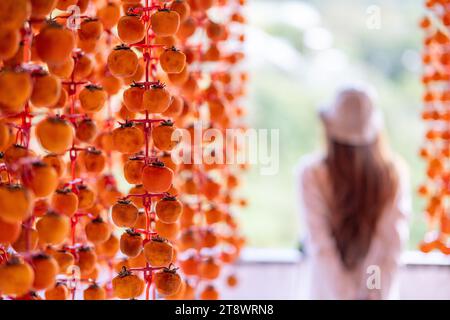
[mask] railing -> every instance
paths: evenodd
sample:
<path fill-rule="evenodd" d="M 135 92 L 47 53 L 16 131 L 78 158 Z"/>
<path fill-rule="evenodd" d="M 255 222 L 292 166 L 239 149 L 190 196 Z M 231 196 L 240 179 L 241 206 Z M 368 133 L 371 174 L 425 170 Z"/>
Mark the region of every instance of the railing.
<path fill-rule="evenodd" d="M 221 298 L 238 299 L 305 299 L 307 295 L 307 265 L 304 257 L 298 250 L 290 249 L 262 249 L 248 248 L 243 250 L 237 269 L 237 274 L 239 281 L 239 286 L 235 289 L 228 289 L 224 286 L 222 290 L 223 294 Z M 400 299 L 450 299 L 450 256 L 446 256 L 440 253 L 434 253 L 425 254 L 415 251 L 406 251 L 402 257 L 402 266 L 399 273 Z"/>

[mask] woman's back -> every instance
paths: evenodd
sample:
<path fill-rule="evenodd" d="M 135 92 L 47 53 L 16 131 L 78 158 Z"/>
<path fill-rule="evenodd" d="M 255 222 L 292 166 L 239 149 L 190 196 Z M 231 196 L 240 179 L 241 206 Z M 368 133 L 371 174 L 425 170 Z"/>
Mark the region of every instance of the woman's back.
<path fill-rule="evenodd" d="M 335 103 L 321 114 L 327 135 L 327 150 L 323 156 L 309 156 L 302 160 L 298 169 L 299 198 L 308 236 L 307 249 L 311 264 L 311 297 L 319 299 L 347 299 L 392 298 L 392 289 L 395 285 L 395 277 L 403 244 L 407 236 L 407 225 L 406 216 L 410 209 L 409 188 L 406 168 L 382 147 L 380 135 L 381 122 L 379 114 L 366 93 L 360 90 L 351 89 L 340 92 Z"/>
<path fill-rule="evenodd" d="M 375 298 L 384 299 L 395 298 L 396 274 L 402 247 L 408 236 L 408 229 L 407 216 L 410 211 L 409 185 L 407 171 L 400 161 L 396 161 L 396 169 L 398 173 L 399 182 L 395 197 L 386 207 L 381 214 L 370 242 L 369 248 L 365 256 L 355 268 L 351 270 L 347 269 L 341 259 L 331 229 L 331 217 L 333 213 L 329 205 L 333 198 L 333 191 L 323 156 L 314 155 L 303 158 L 300 163 L 297 171 L 298 191 L 302 221 L 306 227 L 306 254 L 310 264 L 310 295 L 312 299 L 362 299 Z M 380 271 L 380 278 L 376 278 L 378 270 Z M 380 289 L 376 288 L 379 283 Z"/>

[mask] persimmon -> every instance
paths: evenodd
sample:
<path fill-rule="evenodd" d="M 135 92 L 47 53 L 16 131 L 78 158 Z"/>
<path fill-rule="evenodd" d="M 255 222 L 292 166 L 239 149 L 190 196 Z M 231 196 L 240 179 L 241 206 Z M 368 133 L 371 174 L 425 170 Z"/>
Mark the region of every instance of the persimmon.
<path fill-rule="evenodd" d="M 94 69 L 94 63 L 90 57 L 88 55 L 84 54 L 79 54 L 76 62 L 74 66 L 73 73 L 74 80 L 79 81 L 80 81 L 90 76 Z"/>
<path fill-rule="evenodd" d="M 98 150 L 94 148 L 89 148 L 85 150 L 83 150 L 80 154 L 80 158 L 87 172 L 92 173 L 101 173 L 105 167 L 106 159 L 102 151 Z"/>
<path fill-rule="evenodd" d="M 65 170 L 65 165 L 63 160 L 62 157 L 56 154 L 46 154 L 42 159 L 42 161 L 52 167 L 55 171 L 58 177 L 60 177 L 64 174 Z"/>
<path fill-rule="evenodd" d="M 205 61 L 216 62 L 220 60 L 221 58 L 221 53 L 219 49 L 217 44 L 214 43 L 209 46 L 209 47 L 206 51 L 203 56 L 203 58 Z"/>
<path fill-rule="evenodd" d="M 198 271 L 199 263 L 197 256 L 195 254 L 191 254 L 186 258 L 179 261 L 179 262 L 181 269 L 185 275 L 189 276 L 193 276 L 198 275 Z"/>
<path fill-rule="evenodd" d="M 108 70 L 108 73 L 102 75 L 100 82 L 102 86 L 109 96 L 115 95 L 116 94 L 121 90 L 122 84 L 122 80 L 112 75 L 111 75 Z"/>
<path fill-rule="evenodd" d="M 145 164 L 143 160 L 142 160 L 138 157 L 131 157 L 125 162 L 124 169 L 124 176 L 128 183 L 133 184 L 138 184 L 142 183 L 142 170 Z"/>
<path fill-rule="evenodd" d="M 187 99 L 194 99 L 196 95 L 197 95 L 199 90 L 199 86 L 197 80 L 197 79 L 194 75 L 190 74 L 189 75 L 187 79 L 183 84 L 182 86 L 182 90 L 184 95 Z"/>
<path fill-rule="evenodd" d="M 61 64 L 71 58 L 72 51 L 75 46 L 75 38 L 72 32 L 55 22 L 48 22 L 41 30 L 39 34 L 35 38 L 36 52 L 41 60 L 47 63 L 55 65 Z"/>
<path fill-rule="evenodd" d="M 74 69 L 74 60 L 72 59 L 67 59 L 67 60 L 61 63 L 57 64 L 48 64 L 48 69 L 50 73 L 55 75 L 61 78 L 66 79 L 70 77 Z"/>
<path fill-rule="evenodd" d="M 170 36 L 160 37 L 156 36 L 154 40 L 154 44 L 158 46 L 158 47 L 155 48 L 155 55 L 159 57 L 166 49 L 164 48 L 168 48 L 175 47 L 177 43 L 177 38 L 174 36 Z"/>
<path fill-rule="evenodd" d="M 172 96 L 172 97 L 171 101 L 167 110 L 162 113 L 163 117 L 164 116 L 175 118 L 180 116 L 183 110 L 183 100 L 181 97 L 177 96 Z"/>
<path fill-rule="evenodd" d="M 9 127 L 4 122 L 0 122 L 0 150 L 4 150 L 8 146 L 11 139 L 11 131 Z"/>
<path fill-rule="evenodd" d="M 137 220 L 138 216 L 138 208 L 129 200 L 120 200 L 112 207 L 111 216 L 112 220 L 116 226 L 121 227 L 129 227 L 129 228 L 133 227 Z"/>
<path fill-rule="evenodd" d="M 197 10 L 201 10 L 205 11 L 209 9 L 214 6 L 217 2 L 217 0 L 194 0 Z"/>
<path fill-rule="evenodd" d="M 165 299 L 168 300 L 184 300 L 185 293 L 186 289 L 186 282 L 182 280 L 181 283 L 180 287 L 177 291 L 177 292 L 172 295 L 165 296 Z"/>
<path fill-rule="evenodd" d="M 195 33 L 197 26 L 197 24 L 193 17 L 187 17 L 180 25 L 178 30 L 176 34 L 177 36 L 180 40 L 185 41 Z"/>
<path fill-rule="evenodd" d="M 67 104 L 69 98 L 67 90 L 65 88 L 61 88 L 59 98 L 56 103 L 52 105 L 47 107 L 47 108 L 52 109 L 56 109 L 65 108 Z"/>
<path fill-rule="evenodd" d="M 76 128 L 76 136 L 80 141 L 90 143 L 88 142 L 92 142 L 95 137 L 97 133 L 97 127 L 95 123 L 95 122 L 91 120 L 93 119 L 87 118 L 81 120 L 78 124 Z"/>
<path fill-rule="evenodd" d="M 24 252 L 29 252 L 35 250 L 38 244 L 39 239 L 38 238 L 38 232 L 34 229 L 27 226 L 22 226 L 20 234 L 18 239 L 13 243 L 12 244 L 13 249 L 17 252 L 21 253 Z"/>
<path fill-rule="evenodd" d="M 50 152 L 57 153 L 62 153 L 69 149 L 72 144 L 73 140 L 74 133 L 73 128 L 68 121 L 57 116 L 55 117 L 48 117 L 43 120 L 36 125 L 36 136 L 39 142 L 43 148 Z M 55 139 L 56 136 L 59 139 Z"/>
<path fill-rule="evenodd" d="M 46 17 L 56 6 L 58 0 L 31 0 L 31 7 L 32 5 L 31 14 L 31 18 L 34 19 L 42 19 Z"/>
<path fill-rule="evenodd" d="M 152 30 L 154 31 L 157 36 L 170 36 L 176 34 L 179 28 L 180 24 L 180 15 L 176 11 L 172 11 L 168 9 L 161 9 L 151 15 L 150 19 L 151 19 Z"/>
<path fill-rule="evenodd" d="M 200 299 L 203 300 L 218 300 L 219 298 L 219 293 L 216 288 L 212 285 L 207 285 L 200 294 Z"/>
<path fill-rule="evenodd" d="M 85 185 L 79 185 L 78 187 L 77 185 L 78 208 L 81 209 L 88 209 L 92 207 L 95 204 L 96 196 L 95 192 L 89 187 Z"/>
<path fill-rule="evenodd" d="M 113 142 L 116 150 L 122 153 L 130 154 L 131 153 L 135 153 L 141 150 L 145 143 L 145 139 L 144 134 L 133 122 L 128 122 L 113 130 Z"/>
<path fill-rule="evenodd" d="M 160 55 L 160 59 L 159 59 L 161 67 L 165 73 L 178 73 L 182 72 L 185 66 L 186 62 L 186 58 L 185 54 L 174 47 L 167 49 Z"/>
<path fill-rule="evenodd" d="M 127 46 L 122 45 L 118 46 L 109 54 L 107 62 L 108 67 L 112 75 L 116 77 L 128 77 L 132 76 L 136 71 L 138 67 L 138 63 L 139 63 L 137 55 Z"/>
<path fill-rule="evenodd" d="M 36 153 L 32 150 L 29 148 L 25 148 L 25 147 L 18 144 L 10 144 L 9 142 L 9 146 L 2 155 L 1 159 L 8 165 L 11 166 L 15 164 L 22 159 L 30 157 L 36 157 Z M 18 168 L 18 172 L 22 172 L 22 168 Z"/>
<path fill-rule="evenodd" d="M 61 82 L 59 78 L 51 74 L 44 72 L 40 72 L 33 75 L 33 90 L 30 98 L 30 102 L 36 107 L 47 107 L 55 105 L 58 101 L 60 97 L 61 91 Z"/>
<path fill-rule="evenodd" d="M 138 213 L 138 217 L 135 224 L 134 224 L 133 228 L 143 229 L 147 228 L 146 227 L 147 218 L 146 215 L 144 211 L 139 211 Z"/>
<path fill-rule="evenodd" d="M 104 242 L 109 239 L 109 238 L 111 234 L 111 229 L 109 224 L 105 222 L 102 218 L 99 217 L 89 222 L 85 227 L 85 231 L 87 239 L 93 243 L 100 243 Z"/>
<path fill-rule="evenodd" d="M 201 240 L 202 247 L 207 248 L 212 248 L 218 245 L 220 239 L 219 238 L 215 231 L 211 229 L 207 229 L 202 235 L 202 242 Z"/>
<path fill-rule="evenodd" d="M 177 86 L 182 86 L 188 81 L 189 77 L 189 71 L 187 65 L 185 67 L 180 73 L 176 74 L 167 74 L 168 78 L 170 82 L 171 83 Z"/>
<path fill-rule="evenodd" d="M 76 5 L 78 0 L 58 0 L 56 6 L 56 8 L 63 11 L 67 10 L 70 6 Z"/>
<path fill-rule="evenodd" d="M 173 160 L 170 153 L 166 152 L 164 152 L 159 158 L 160 161 L 167 167 L 173 171 L 174 173 L 178 171 L 178 166 Z M 171 193 L 170 190 L 169 193 Z"/>
<path fill-rule="evenodd" d="M 103 25 L 98 19 L 94 18 L 88 18 L 83 20 L 80 24 L 78 31 L 78 35 L 81 40 L 99 40 L 102 34 L 103 30 Z"/>
<path fill-rule="evenodd" d="M 158 293 L 164 296 L 171 295 L 175 294 L 180 288 L 181 284 L 181 278 L 178 273 L 174 270 L 168 269 L 166 268 L 161 270 L 154 274 L 155 286 Z"/>
<path fill-rule="evenodd" d="M 94 250 L 90 247 L 83 247 L 78 250 L 77 254 L 78 258 L 76 262 L 76 264 L 80 269 L 81 275 L 87 275 L 94 271 L 97 261 L 97 256 Z"/>
<path fill-rule="evenodd" d="M 74 192 L 68 188 L 63 189 L 57 189 L 52 196 L 51 201 L 51 206 L 53 210 L 61 214 L 71 217 L 75 213 L 78 208 L 78 198 Z"/>
<path fill-rule="evenodd" d="M 2 21 L 2 26 L 14 28 L 19 29 L 30 16 L 31 12 L 31 3 L 26 0 L 5 0 L 1 1 L 0 8 L 0 21 Z"/>
<path fill-rule="evenodd" d="M 127 231 L 123 233 L 120 239 L 120 249 L 122 253 L 131 258 L 133 258 L 139 255 L 142 249 L 143 241 L 143 240 L 140 234 L 132 231 L 131 229 L 127 229 Z"/>
<path fill-rule="evenodd" d="M 129 111 L 134 112 L 140 112 L 144 110 L 143 101 L 143 96 L 145 91 L 143 86 L 142 85 L 132 84 L 130 87 L 123 92 L 123 102 L 125 106 Z"/>
<path fill-rule="evenodd" d="M 67 217 L 57 213 L 50 211 L 37 221 L 36 227 L 39 237 L 39 241 L 44 244 L 59 244 L 63 242 L 69 234 L 70 230 L 70 223 Z"/>
<path fill-rule="evenodd" d="M 146 261 L 143 251 L 141 251 L 141 252 L 138 256 L 131 258 L 129 258 L 129 264 L 130 268 L 140 268 L 145 267 L 147 262 Z"/>
<path fill-rule="evenodd" d="M 106 241 L 99 244 L 96 244 L 96 250 L 97 254 L 110 259 L 114 257 L 117 253 L 119 251 L 120 245 L 119 239 L 112 233 L 111 233 L 110 237 Z"/>
<path fill-rule="evenodd" d="M 183 209 L 180 220 L 181 226 L 183 228 L 189 227 L 190 226 L 194 224 L 195 211 L 193 210 L 191 206 L 184 204 L 183 207 Z"/>
<path fill-rule="evenodd" d="M 195 289 L 193 285 L 188 281 L 185 281 L 185 287 L 183 299 L 186 300 L 195 300 Z"/>
<path fill-rule="evenodd" d="M 158 237 L 154 237 L 144 245 L 144 255 L 147 262 L 153 267 L 168 267 L 173 260 L 174 252 L 172 245 L 169 242 L 162 238 Z"/>
<path fill-rule="evenodd" d="M 208 107 L 211 121 L 216 122 L 220 122 L 223 118 L 225 114 L 225 105 L 218 99 L 215 99 L 208 101 Z"/>
<path fill-rule="evenodd" d="M 222 40 L 223 37 L 225 33 L 224 26 L 218 23 L 212 22 L 214 21 L 209 20 L 206 25 L 206 31 L 208 38 L 215 42 L 218 41 Z"/>
<path fill-rule="evenodd" d="M 80 12 L 81 13 L 85 13 L 88 8 L 89 4 L 90 4 L 90 0 L 78 0 L 77 3 L 78 8 L 79 6 Z"/>
<path fill-rule="evenodd" d="M 198 187 L 196 181 L 191 177 L 189 177 L 184 181 L 183 190 L 185 193 L 193 195 L 198 193 Z"/>
<path fill-rule="evenodd" d="M 221 266 L 213 259 L 215 258 L 207 258 L 207 259 L 200 262 L 199 267 L 199 276 L 204 279 L 211 280 L 217 279 L 220 274 L 221 268 Z"/>
<path fill-rule="evenodd" d="M 21 231 L 21 223 L 19 222 L 12 222 L 12 223 L 4 221 L 5 220 L 0 219 L 0 243 L 4 244 L 13 243 L 19 238 Z"/>
<path fill-rule="evenodd" d="M 224 215 L 222 211 L 216 207 L 211 207 L 210 209 L 205 212 L 206 222 L 209 224 L 214 224 L 219 222 L 223 220 Z"/>
<path fill-rule="evenodd" d="M 17 67 L 21 65 L 24 61 L 24 44 L 21 40 L 18 45 L 18 49 L 17 50 L 13 56 L 7 59 L 3 60 L 3 63 L 5 67 Z"/>
<path fill-rule="evenodd" d="M 19 185 L 5 184 L 0 184 L 0 217 L 3 221 L 11 223 L 19 222 L 24 220 L 30 216 L 32 207 L 32 196 L 27 188 Z"/>
<path fill-rule="evenodd" d="M 31 95 L 32 91 L 32 82 L 31 77 L 26 71 L 3 69 L 0 73 L 0 111 L 5 114 L 18 113 L 22 111 L 26 102 Z"/>
<path fill-rule="evenodd" d="M 211 201 L 217 198 L 220 194 L 220 192 L 222 188 L 220 184 L 212 179 L 208 177 L 204 183 L 203 187 L 203 191 L 207 199 Z"/>
<path fill-rule="evenodd" d="M 70 294 L 69 290 L 65 284 L 60 282 L 57 282 L 54 287 L 46 290 L 45 292 L 45 296 L 46 300 L 68 300 Z"/>
<path fill-rule="evenodd" d="M 136 71 L 131 75 L 129 76 L 122 77 L 122 79 L 125 85 L 130 85 L 135 82 L 139 82 L 143 77 L 145 73 L 145 63 L 144 59 L 140 58 L 139 60 L 138 58 L 138 63 Z"/>
<path fill-rule="evenodd" d="M 109 30 L 115 26 L 119 20 L 120 18 L 120 8 L 116 3 L 112 2 L 107 2 L 103 7 L 99 8 L 97 12 L 97 16 L 104 28 L 104 29 Z"/>
<path fill-rule="evenodd" d="M 155 229 L 156 231 L 161 237 L 166 238 L 170 240 L 174 240 L 177 238 L 179 231 L 180 227 L 178 223 L 174 223 L 168 224 L 158 220 L 155 224 Z"/>
<path fill-rule="evenodd" d="M 191 228 L 189 228 L 184 230 L 181 234 L 178 242 L 180 250 L 183 251 L 190 249 L 197 249 L 199 245 L 199 238 L 197 232 L 196 232 Z"/>
<path fill-rule="evenodd" d="M 33 207 L 33 216 L 35 216 L 37 218 L 43 217 L 46 214 L 50 207 L 50 205 L 47 198 L 43 198 L 35 201 Z"/>
<path fill-rule="evenodd" d="M 9 295 L 20 295 L 24 294 L 29 291 L 32 287 L 34 279 L 34 272 L 32 268 L 28 263 L 20 261 L 18 258 L 14 257 L 9 259 L 7 263 L 0 265 L 0 290 L 2 294 Z"/>
<path fill-rule="evenodd" d="M 144 39 L 145 33 L 145 28 L 144 24 L 138 15 L 130 14 L 121 17 L 117 23 L 117 27 L 118 35 L 122 42 L 129 44 L 137 43 Z"/>
<path fill-rule="evenodd" d="M 151 113 L 162 113 L 168 109 L 171 100 L 171 96 L 169 92 L 165 87 L 165 85 L 161 84 L 153 84 L 149 89 L 144 91 L 143 98 L 143 108 Z"/>
<path fill-rule="evenodd" d="M 157 202 L 155 207 L 155 211 L 158 219 L 165 223 L 174 223 L 178 221 L 181 215 L 183 210 L 183 206 L 181 202 L 174 197 L 165 197 Z"/>
<path fill-rule="evenodd" d="M 56 190 L 58 182 L 58 177 L 57 173 L 53 167 L 44 162 L 38 161 L 40 162 L 33 162 L 30 166 L 30 170 L 25 170 L 22 174 L 22 180 L 25 186 L 33 192 L 36 197 L 45 197 L 49 195 Z"/>
<path fill-rule="evenodd" d="M 115 296 L 121 299 L 130 299 L 135 298 L 141 295 L 144 289 L 144 281 L 136 275 L 132 273 L 126 269 L 123 269 L 112 281 L 113 292 Z"/>
<path fill-rule="evenodd" d="M 113 142 L 112 133 L 111 131 L 103 131 L 98 134 L 95 140 L 95 145 L 100 149 L 106 152 L 114 151 L 114 146 Z"/>
<path fill-rule="evenodd" d="M 174 134 L 176 130 L 171 121 L 163 121 L 160 125 L 153 128 L 152 133 L 152 137 L 155 147 L 162 151 L 171 151 L 179 142 L 179 137 L 177 140 Z"/>
<path fill-rule="evenodd" d="M 6 60 L 14 57 L 20 46 L 20 33 L 18 29 L 10 28 L 0 28 L 0 60 Z"/>
<path fill-rule="evenodd" d="M 55 285 L 55 278 L 59 270 L 59 267 L 55 259 L 49 255 L 41 253 L 32 257 L 31 261 L 31 265 L 34 271 L 34 279 L 32 287 L 36 290 L 41 290 L 49 288 Z"/>
<path fill-rule="evenodd" d="M 180 21 L 181 23 L 185 21 L 190 15 L 191 12 L 189 4 L 186 0 L 176 0 L 171 3 L 170 9 L 178 13 L 180 17 Z"/>
<path fill-rule="evenodd" d="M 154 162 L 149 165 L 145 166 L 142 171 L 142 179 L 144 188 L 149 192 L 154 193 L 161 193 L 165 192 L 169 190 L 172 184 L 173 180 L 173 171 L 170 169 L 164 166 L 164 164 L 160 162 Z"/>
<path fill-rule="evenodd" d="M 83 88 L 79 94 L 79 98 L 82 109 L 87 112 L 97 112 L 101 110 L 104 106 L 107 100 L 107 95 L 103 88 L 99 86 L 93 85 L 88 85 Z"/>
<path fill-rule="evenodd" d="M 84 300 L 106 300 L 106 290 L 102 287 L 97 284 L 98 283 L 94 283 L 90 285 L 83 292 L 83 296 Z"/>
<path fill-rule="evenodd" d="M 59 267 L 59 273 L 65 273 L 68 269 L 70 266 L 74 265 L 75 261 L 74 255 L 70 252 L 63 249 L 61 250 L 56 250 L 56 251 L 52 253 L 53 258 L 55 259 Z"/>
<path fill-rule="evenodd" d="M 114 267 L 114 271 L 118 273 L 125 267 L 127 269 L 131 268 L 130 267 L 129 263 L 129 259 L 127 258 L 121 258 L 121 259 L 115 262 Z"/>
<path fill-rule="evenodd" d="M 2 159 L 6 164 L 10 166 L 16 163 L 20 160 L 24 158 L 30 157 L 34 157 L 36 155 L 35 154 L 32 150 L 28 148 L 28 149 L 23 146 L 16 144 L 12 144 L 4 151 Z"/>

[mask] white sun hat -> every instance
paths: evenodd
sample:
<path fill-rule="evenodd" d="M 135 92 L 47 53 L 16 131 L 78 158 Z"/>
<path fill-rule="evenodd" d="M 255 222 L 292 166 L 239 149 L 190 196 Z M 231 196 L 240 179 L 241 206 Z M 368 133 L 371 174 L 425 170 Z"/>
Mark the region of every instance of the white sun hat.
<path fill-rule="evenodd" d="M 381 111 L 374 106 L 375 95 L 374 91 L 369 87 L 361 85 L 352 85 L 338 91 L 333 103 L 319 110 L 320 115 L 325 127 L 326 132 L 328 136 L 338 142 L 354 146 L 358 146 L 369 145 L 375 141 L 383 127 L 383 117 Z"/>

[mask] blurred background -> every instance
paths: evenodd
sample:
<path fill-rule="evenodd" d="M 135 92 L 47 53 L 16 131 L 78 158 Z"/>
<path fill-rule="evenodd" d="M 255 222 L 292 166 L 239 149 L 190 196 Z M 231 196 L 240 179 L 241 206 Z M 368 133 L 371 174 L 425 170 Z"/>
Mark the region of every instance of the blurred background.
<path fill-rule="evenodd" d="M 252 128 L 280 129 L 280 169 L 278 174 L 273 176 L 261 176 L 256 165 L 247 177 L 244 189 L 250 205 L 242 213 L 243 224 L 249 247 L 274 248 L 293 248 L 298 247 L 302 232 L 296 209 L 295 183 L 293 169 L 301 156 L 320 149 L 322 144 L 322 131 L 315 112 L 318 106 L 331 100 L 336 89 L 341 85 L 352 80 L 362 80 L 370 83 L 378 89 L 379 103 L 385 114 L 387 133 L 392 148 L 406 160 L 410 167 L 413 194 L 424 177 L 424 165 L 417 155 L 424 131 L 420 119 L 421 101 L 420 72 L 421 68 L 420 53 L 422 35 L 417 23 L 423 13 L 423 1 L 359 0 L 312 0 L 308 1 L 292 0 L 249 0 L 247 15 L 250 23 L 247 48 L 251 80 L 249 91 L 249 121 Z M 411 218 L 411 236 L 408 249 L 415 249 L 425 231 L 425 222 L 422 212 L 423 203 L 414 195 L 414 214 Z"/>

